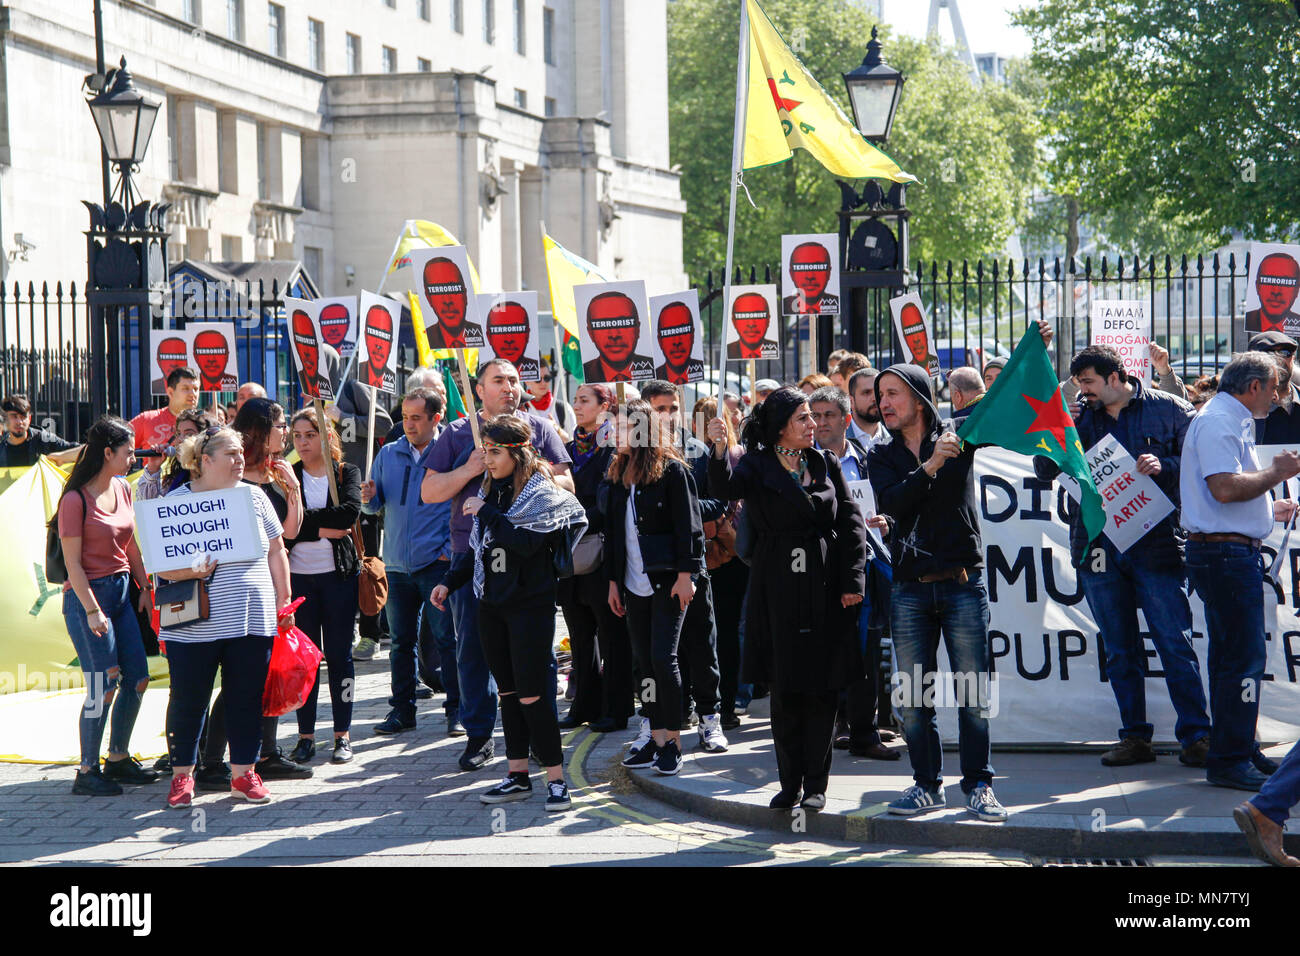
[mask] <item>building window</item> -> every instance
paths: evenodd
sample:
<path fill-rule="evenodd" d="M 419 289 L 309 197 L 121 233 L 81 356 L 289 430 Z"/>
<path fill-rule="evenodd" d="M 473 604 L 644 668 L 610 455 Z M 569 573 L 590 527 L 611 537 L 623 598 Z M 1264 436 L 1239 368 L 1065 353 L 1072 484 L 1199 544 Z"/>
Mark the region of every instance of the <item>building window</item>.
<path fill-rule="evenodd" d="M 217 138 L 219 191 L 227 193 L 235 193 L 239 192 L 238 183 L 237 127 L 236 115 L 233 111 L 222 111 L 218 113 Z"/>
<path fill-rule="evenodd" d="M 243 242 L 241 236 L 223 235 L 221 240 L 222 260 L 228 262 L 237 262 L 242 261 L 243 257 L 242 248 Z"/>
<path fill-rule="evenodd" d="M 183 18 L 188 22 L 198 25 L 202 23 L 201 12 L 201 0 L 184 0 L 182 11 Z"/>
<path fill-rule="evenodd" d="M 268 3 L 268 51 L 271 55 L 281 58 L 285 57 L 284 8 L 281 4 Z"/>
<path fill-rule="evenodd" d="M 242 0 L 226 0 L 227 22 L 227 38 L 236 42 L 243 43 L 243 19 Z"/>
<path fill-rule="evenodd" d="M 451 18 L 451 27 L 453 31 L 459 34 L 464 34 L 463 9 L 463 0 L 451 0 L 450 10 Z"/>
<path fill-rule="evenodd" d="M 268 188 L 267 163 L 267 131 L 264 124 L 258 123 L 256 129 L 257 194 L 259 199 L 264 200 L 269 199 Z"/>
<path fill-rule="evenodd" d="M 554 43 L 555 21 L 555 11 L 547 6 L 543 11 L 543 50 L 545 63 L 549 65 L 555 65 Z"/>
<path fill-rule="evenodd" d="M 304 209 L 320 210 L 321 182 L 320 159 L 320 147 L 321 139 L 304 133 L 300 138 L 301 187 L 302 191 L 301 202 Z"/>
<path fill-rule="evenodd" d="M 429 0 L 417 0 L 417 14 L 421 20 L 427 21 L 431 21 L 430 4 Z"/>
<path fill-rule="evenodd" d="M 361 44 L 360 37 L 354 34 L 348 33 L 346 37 L 347 61 L 347 68 L 349 73 L 354 74 L 359 74 L 362 68 L 361 57 Z"/>
<path fill-rule="evenodd" d="M 544 115 L 547 117 L 552 117 L 556 115 L 556 100 L 552 97 L 546 97 L 544 100 Z"/>
<path fill-rule="evenodd" d="M 381 49 L 381 59 L 383 72 L 388 73 L 397 73 L 397 52 L 393 47 L 383 46 Z"/>
<path fill-rule="evenodd" d="M 524 0 L 514 0 L 514 42 L 516 54 L 526 55 L 526 16 Z"/>
<path fill-rule="evenodd" d="M 324 72 L 324 24 L 320 21 L 308 18 L 308 35 L 309 63 L 312 70 L 319 72 Z"/>
<path fill-rule="evenodd" d="M 431 72 L 431 60 L 421 57 L 417 59 L 417 68 L 419 72 Z"/>
<path fill-rule="evenodd" d="M 169 131 L 168 145 L 169 179 L 174 182 L 180 180 L 179 170 L 180 142 L 180 129 L 178 104 L 175 96 L 168 96 L 167 101 L 167 119 Z"/>
<path fill-rule="evenodd" d="M 323 277 L 321 273 L 323 258 L 323 252 L 320 248 L 303 246 L 303 267 L 307 274 L 318 287 L 323 287 Z"/>
<path fill-rule="evenodd" d="M 495 43 L 495 0 L 483 0 L 482 5 L 483 40 L 487 44 L 491 45 Z"/>
<path fill-rule="evenodd" d="M 515 106 L 521 109 L 527 109 L 527 94 L 525 90 L 516 88 L 514 91 L 514 100 Z"/>

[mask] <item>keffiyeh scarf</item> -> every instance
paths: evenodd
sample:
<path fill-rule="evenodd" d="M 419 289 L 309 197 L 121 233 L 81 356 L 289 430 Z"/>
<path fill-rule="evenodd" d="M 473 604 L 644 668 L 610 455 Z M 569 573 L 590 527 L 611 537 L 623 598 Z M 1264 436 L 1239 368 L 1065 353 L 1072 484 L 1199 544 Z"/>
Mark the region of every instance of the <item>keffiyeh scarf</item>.
<path fill-rule="evenodd" d="M 564 530 L 565 540 L 561 546 L 571 549 L 586 530 L 587 522 L 585 511 L 575 496 L 556 485 L 550 478 L 538 472 L 533 474 L 508 507 L 505 517 L 514 527 L 542 534 Z M 476 514 L 471 530 L 469 546 L 474 558 L 473 583 L 475 594 L 481 599 L 484 591 L 485 575 L 482 553 L 492 542 L 491 531 L 483 528 Z"/>

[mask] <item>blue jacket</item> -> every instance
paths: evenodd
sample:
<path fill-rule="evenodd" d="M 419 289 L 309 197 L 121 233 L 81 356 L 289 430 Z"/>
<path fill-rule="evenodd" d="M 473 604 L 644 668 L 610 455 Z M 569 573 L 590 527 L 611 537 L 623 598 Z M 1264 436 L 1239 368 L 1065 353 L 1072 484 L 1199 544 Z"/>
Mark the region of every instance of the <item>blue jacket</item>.
<path fill-rule="evenodd" d="M 1095 411 L 1085 405 L 1076 423 L 1081 443 L 1087 451 L 1108 434 L 1113 434 L 1121 446 L 1135 459 L 1144 454 L 1154 454 L 1161 462 L 1161 471 L 1153 480 L 1177 507 L 1180 500 L 1180 463 L 1184 438 L 1195 412 L 1189 403 L 1167 392 L 1145 387 L 1137 379 L 1130 379 L 1135 387 L 1134 396 L 1115 419 L 1103 409 Z M 1155 557 L 1178 563 L 1181 559 L 1182 540 L 1179 525 L 1179 513 L 1176 509 L 1134 545 L 1129 554 L 1143 549 Z M 1076 506 L 1070 513 L 1070 538 L 1072 558 L 1078 565 L 1088 545 L 1079 510 Z M 1059 467 L 1049 459 L 1037 455 L 1034 459 L 1035 472 L 1040 479 L 1051 481 L 1060 473 Z"/>
<path fill-rule="evenodd" d="M 381 447 L 373 463 L 371 477 L 376 487 L 375 496 L 361 508 L 367 514 L 384 513 L 384 528 L 382 556 L 387 570 L 408 573 L 419 571 L 445 555 L 450 556 L 450 501 L 432 504 L 422 504 L 420 489 L 426 470 L 418 464 L 418 455 L 404 436 Z"/>

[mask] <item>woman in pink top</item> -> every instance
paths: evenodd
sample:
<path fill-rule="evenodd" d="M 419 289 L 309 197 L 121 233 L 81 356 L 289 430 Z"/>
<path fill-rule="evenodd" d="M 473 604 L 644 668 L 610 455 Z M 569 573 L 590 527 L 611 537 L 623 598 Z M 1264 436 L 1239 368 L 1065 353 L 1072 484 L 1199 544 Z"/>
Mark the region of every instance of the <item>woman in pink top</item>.
<path fill-rule="evenodd" d="M 130 738 L 149 677 L 143 642 L 128 592 L 132 574 L 141 587 L 140 609 L 148 607 L 152 586 L 144 568 L 134 535 L 134 517 L 131 490 L 123 477 L 133 464 L 134 431 L 120 418 L 105 416 L 89 428 L 86 442 L 64 488 L 55 516 L 68 574 L 63 596 L 63 615 L 85 677 L 86 696 L 79 722 L 81 761 L 72 792 L 92 796 L 121 794 L 120 783 L 141 784 L 154 782 L 159 775 L 142 767 L 129 753 Z M 105 770 L 100 770 L 100 748 L 110 705 L 112 709 L 112 727 Z"/>

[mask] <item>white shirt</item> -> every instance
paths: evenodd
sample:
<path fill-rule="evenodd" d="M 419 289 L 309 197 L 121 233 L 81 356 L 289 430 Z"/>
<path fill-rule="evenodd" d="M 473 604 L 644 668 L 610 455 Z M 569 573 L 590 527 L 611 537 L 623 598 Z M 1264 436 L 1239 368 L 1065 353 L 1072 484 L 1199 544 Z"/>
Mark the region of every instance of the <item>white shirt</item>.
<path fill-rule="evenodd" d="M 626 565 L 623 585 L 633 594 L 642 597 L 651 597 L 654 592 L 652 584 L 645 572 L 636 524 L 635 503 L 636 484 L 630 486 L 625 518 L 626 554 Z"/>
<path fill-rule="evenodd" d="M 1264 494 L 1248 501 L 1221 503 L 1214 498 L 1205 479 L 1215 474 L 1241 474 L 1261 471 L 1255 448 L 1255 423 L 1250 410 L 1230 393 L 1218 392 L 1210 399 L 1189 426 L 1183 445 L 1180 480 L 1182 525 L 1190 533 L 1235 533 L 1262 540 L 1271 532 L 1274 522 L 1269 496 Z"/>
<path fill-rule="evenodd" d="M 297 574 L 321 574 L 335 571 L 332 542 L 326 538 L 317 541 L 303 542 L 295 545 L 289 554 L 291 572 Z M 314 477 L 304 469 L 303 474 L 303 501 L 305 509 L 324 508 L 328 503 L 328 476 Z"/>
<path fill-rule="evenodd" d="M 874 437 L 867 433 L 857 425 L 856 420 L 850 418 L 847 434 L 859 442 L 865 451 L 869 452 L 874 445 L 887 443 L 891 440 L 889 432 L 882 423 L 877 423 L 876 433 Z"/>

